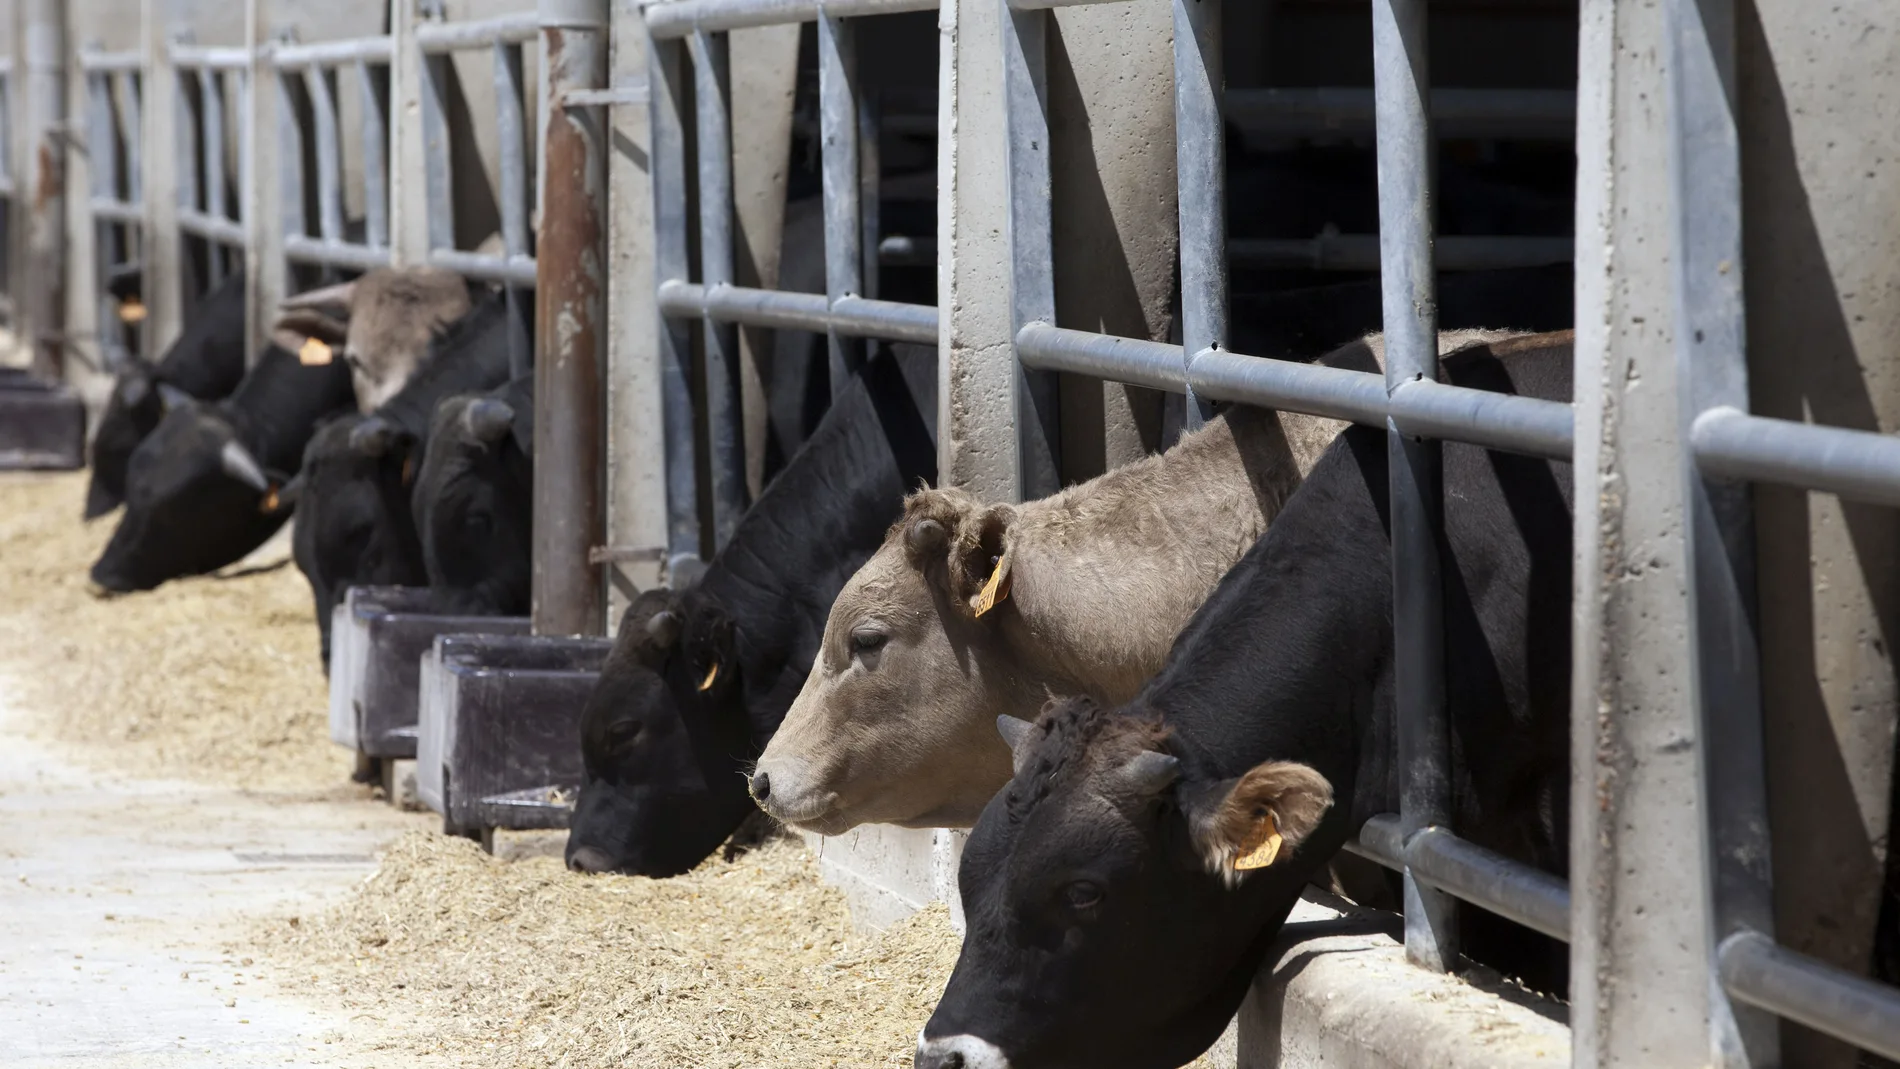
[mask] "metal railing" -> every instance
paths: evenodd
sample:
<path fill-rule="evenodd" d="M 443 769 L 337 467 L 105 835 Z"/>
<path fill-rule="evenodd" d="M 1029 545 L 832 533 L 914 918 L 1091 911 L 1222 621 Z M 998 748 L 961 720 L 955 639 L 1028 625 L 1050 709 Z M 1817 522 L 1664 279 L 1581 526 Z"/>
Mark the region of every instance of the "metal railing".
<path fill-rule="evenodd" d="M 13 156 L 15 127 L 13 109 L 18 100 L 12 57 L 0 57 L 0 278 L 8 292 L 0 295 L 0 321 L 17 332 L 21 324 L 15 297 L 11 289 L 14 284 L 12 265 L 16 221 L 19 217 L 17 188 Z"/>
<path fill-rule="evenodd" d="M 124 365 L 131 356 L 118 303 L 107 290 L 112 268 L 139 258 L 143 217 L 142 76 L 143 55 L 135 51 L 111 53 L 83 47 L 77 54 L 78 66 L 85 81 L 87 106 L 85 128 L 90 180 L 89 203 L 94 274 L 97 342 L 104 367 L 112 370 Z"/>
<path fill-rule="evenodd" d="M 236 93 L 238 116 L 249 116 L 252 105 L 248 73 L 252 53 L 245 47 L 205 47 L 174 39 L 169 46 L 169 61 L 177 80 L 176 152 L 178 187 L 177 225 L 180 231 L 206 241 L 206 289 L 216 286 L 231 268 L 230 251 L 245 249 L 248 243 L 241 199 L 232 196 L 226 158 L 237 160 L 240 183 L 251 152 L 249 125 L 240 119 L 234 131 L 226 129 L 227 94 Z"/>
<path fill-rule="evenodd" d="M 855 17 L 938 10 L 938 0 L 678 0 L 645 7 L 645 23 L 653 44 L 649 59 L 649 102 L 655 229 L 655 273 L 660 314 L 669 574 L 681 575 L 680 565 L 703 554 L 695 466 L 690 323 L 700 321 L 710 450 L 712 549 L 724 544 L 747 506 L 743 446 L 739 434 L 736 326 L 742 324 L 821 332 L 827 334 L 829 379 L 834 398 L 862 359 L 861 338 L 936 343 L 937 309 L 879 301 L 866 296 L 875 274 L 875 123 L 857 89 Z M 798 22 L 817 23 L 826 292 L 822 297 L 734 285 L 732 161 L 726 30 Z M 688 52 L 695 109 L 700 278 L 689 280 L 685 102 Z"/>
<path fill-rule="evenodd" d="M 391 264 L 388 158 L 389 134 L 387 74 L 394 52 L 389 35 L 312 43 L 282 42 L 269 46 L 266 57 L 278 76 L 278 113 L 283 131 L 279 177 L 282 186 L 283 254 L 289 260 L 364 271 Z M 345 184 L 338 86 L 339 74 L 345 67 L 351 71 L 359 102 L 364 214 L 362 239 L 353 241 L 345 217 Z M 317 189 L 317 230 L 312 236 L 306 215 L 305 172 L 292 79 L 299 79 L 311 113 Z"/>
<path fill-rule="evenodd" d="M 439 20 L 417 23 L 413 38 L 419 51 L 420 103 L 428 263 L 480 279 L 504 284 L 510 313 L 512 362 L 517 374 L 525 371 L 532 363 L 524 292 L 535 286 L 536 266 L 530 228 L 536 163 L 526 116 L 528 97 L 523 75 L 523 47 L 540 39 L 540 25 L 535 11 L 466 23 Z M 457 246 L 449 111 L 453 52 L 485 50 L 492 53 L 498 139 L 499 197 L 502 249 L 499 255 L 461 250 Z"/>

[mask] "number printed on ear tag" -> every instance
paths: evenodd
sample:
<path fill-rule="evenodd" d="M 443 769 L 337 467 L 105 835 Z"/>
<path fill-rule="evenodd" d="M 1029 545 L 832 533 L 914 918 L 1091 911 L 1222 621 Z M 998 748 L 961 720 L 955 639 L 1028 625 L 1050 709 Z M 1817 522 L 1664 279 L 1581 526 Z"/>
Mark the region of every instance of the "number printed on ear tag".
<path fill-rule="evenodd" d="M 1283 843 L 1274 815 L 1269 810 L 1264 821 L 1255 831 L 1256 838 L 1250 839 L 1234 862 L 1235 870 L 1249 870 L 1267 867 L 1275 862 Z"/>

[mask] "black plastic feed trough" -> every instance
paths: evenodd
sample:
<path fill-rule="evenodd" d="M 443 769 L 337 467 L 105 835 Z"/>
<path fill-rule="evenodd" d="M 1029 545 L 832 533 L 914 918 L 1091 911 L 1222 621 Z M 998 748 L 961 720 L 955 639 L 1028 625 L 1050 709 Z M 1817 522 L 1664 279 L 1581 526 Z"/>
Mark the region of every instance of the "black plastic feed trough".
<path fill-rule="evenodd" d="M 44 382 L 23 369 L 0 369 L 0 470 L 73 470 L 84 465 L 86 416 L 84 405 L 75 391 L 65 386 Z"/>
<path fill-rule="evenodd" d="M 455 616 L 426 613 L 429 593 L 426 588 L 386 587 L 351 587 L 333 618 L 329 721 L 332 740 L 366 758 L 379 760 L 413 758 L 417 753 L 419 663 L 439 634 L 491 634 L 526 635 L 530 621 L 525 617 Z"/>
<path fill-rule="evenodd" d="M 493 829 L 529 830 L 567 828 L 582 770 L 578 739 L 581 714 L 613 643 L 609 639 L 482 635 L 443 635 L 421 662 L 417 792 L 424 804 L 442 814 L 449 834 L 482 834 L 485 842 Z"/>

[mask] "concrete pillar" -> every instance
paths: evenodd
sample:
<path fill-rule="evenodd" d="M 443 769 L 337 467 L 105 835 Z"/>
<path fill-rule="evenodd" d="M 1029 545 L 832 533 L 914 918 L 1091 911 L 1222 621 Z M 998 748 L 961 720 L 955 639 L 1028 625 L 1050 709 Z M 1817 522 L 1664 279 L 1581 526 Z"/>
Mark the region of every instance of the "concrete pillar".
<path fill-rule="evenodd" d="M 1887 433 L 1900 427 L 1900 177 L 1900 132 L 1875 102 L 1900 97 L 1900 41 L 1891 31 L 1892 8 L 1875 0 L 1853 0 L 1821 9 L 1789 0 L 1755 0 L 1737 5 L 1751 405 L 1761 415 Z M 1890 851 L 1897 685 L 1892 647 L 1900 637 L 1900 513 L 1829 496 L 1761 485 L 1755 489 L 1761 664 L 1769 771 L 1777 937 L 1783 945 L 1855 972 L 1869 969 L 1883 883 L 1894 867 Z M 1783 1025 L 1785 1065 L 1852 1066 L 1855 1056 L 1847 1046 L 1790 1023 Z"/>
<path fill-rule="evenodd" d="M 247 0 L 245 14 L 245 42 L 252 52 L 248 75 L 248 131 L 242 142 L 246 154 L 240 166 L 242 215 L 247 236 L 244 269 L 245 273 L 248 358 L 262 355 L 281 301 L 287 294 L 287 266 L 284 254 L 286 231 L 284 223 L 284 169 L 299 167 L 300 157 L 290 151 L 299 142 L 282 101 L 282 89 L 276 67 L 268 60 L 266 48 L 278 32 L 268 0 Z"/>
<path fill-rule="evenodd" d="M 414 29 L 418 15 L 416 0 L 390 0 L 390 32 L 394 54 L 390 76 L 389 160 L 390 236 L 393 262 L 398 266 L 426 264 L 429 239 L 421 113 L 420 57 L 415 46 Z"/>
<path fill-rule="evenodd" d="M 30 154 L 19 161 L 17 186 L 24 201 L 25 259 L 17 271 L 19 306 L 31 348 L 33 368 L 42 376 L 56 380 L 64 375 L 66 217 L 65 204 L 67 27 L 65 5 L 61 0 L 23 0 L 20 8 L 24 67 L 25 138 Z"/>
<path fill-rule="evenodd" d="M 1706 914 L 1697 693 L 1685 636 L 1694 635 L 1685 542 L 1688 480 L 1677 458 L 1682 410 L 1676 386 L 1674 240 L 1665 37 L 1665 5 L 1586 0 L 1581 4 L 1578 124 L 1575 586 L 1571 826 L 1573 1043 L 1575 1065 L 1667 1068 L 1710 1065 L 1710 942 Z"/>
<path fill-rule="evenodd" d="M 180 333 L 182 322 L 182 243 L 178 226 L 177 115 L 179 95 L 175 70 L 170 61 L 169 44 L 179 27 L 167 0 L 142 0 L 143 46 L 146 52 L 142 118 L 144 166 L 143 184 L 142 259 L 144 265 L 143 298 L 148 311 L 140 332 L 145 358 L 155 360 Z"/>

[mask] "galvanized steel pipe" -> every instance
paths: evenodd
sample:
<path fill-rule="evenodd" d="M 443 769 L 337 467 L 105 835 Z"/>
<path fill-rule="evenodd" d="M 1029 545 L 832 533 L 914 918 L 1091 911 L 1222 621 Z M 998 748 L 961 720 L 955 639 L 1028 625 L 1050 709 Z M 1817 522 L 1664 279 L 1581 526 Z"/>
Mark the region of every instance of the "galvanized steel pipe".
<path fill-rule="evenodd" d="M 1723 989 L 1738 1000 L 1765 1009 L 1888 1058 L 1900 1059 L 1900 990 L 1846 972 L 1808 956 L 1777 945 L 1774 940 L 1758 932 L 1743 930 L 1729 935 L 1717 948 L 1718 972 Z"/>
<path fill-rule="evenodd" d="M 655 3 L 646 8 L 645 15 L 648 32 L 657 39 L 686 37 L 695 32 L 717 32 L 750 27 L 814 21 L 823 13 L 839 18 L 939 10 L 939 0 L 675 0 L 669 3 Z"/>
<path fill-rule="evenodd" d="M 13 265 L 13 292 L 21 296 L 20 309 L 31 340 L 33 370 L 51 380 L 64 374 L 66 229 L 65 224 L 65 79 L 66 43 L 65 4 L 58 0 L 23 0 L 21 10 L 24 33 L 26 126 L 24 142 L 33 154 L 25 169 L 26 262 Z"/>
<path fill-rule="evenodd" d="M 608 0 L 540 0 L 538 11 L 547 83 L 543 152 L 546 179 L 541 192 L 541 230 L 536 273 L 535 450 L 532 609 L 535 634 L 604 634 L 604 579 L 588 557 L 591 548 L 604 542 L 604 383 L 607 319 L 606 187 L 606 116 L 598 110 L 550 108 L 568 88 L 593 89 L 605 85 L 608 68 Z"/>

